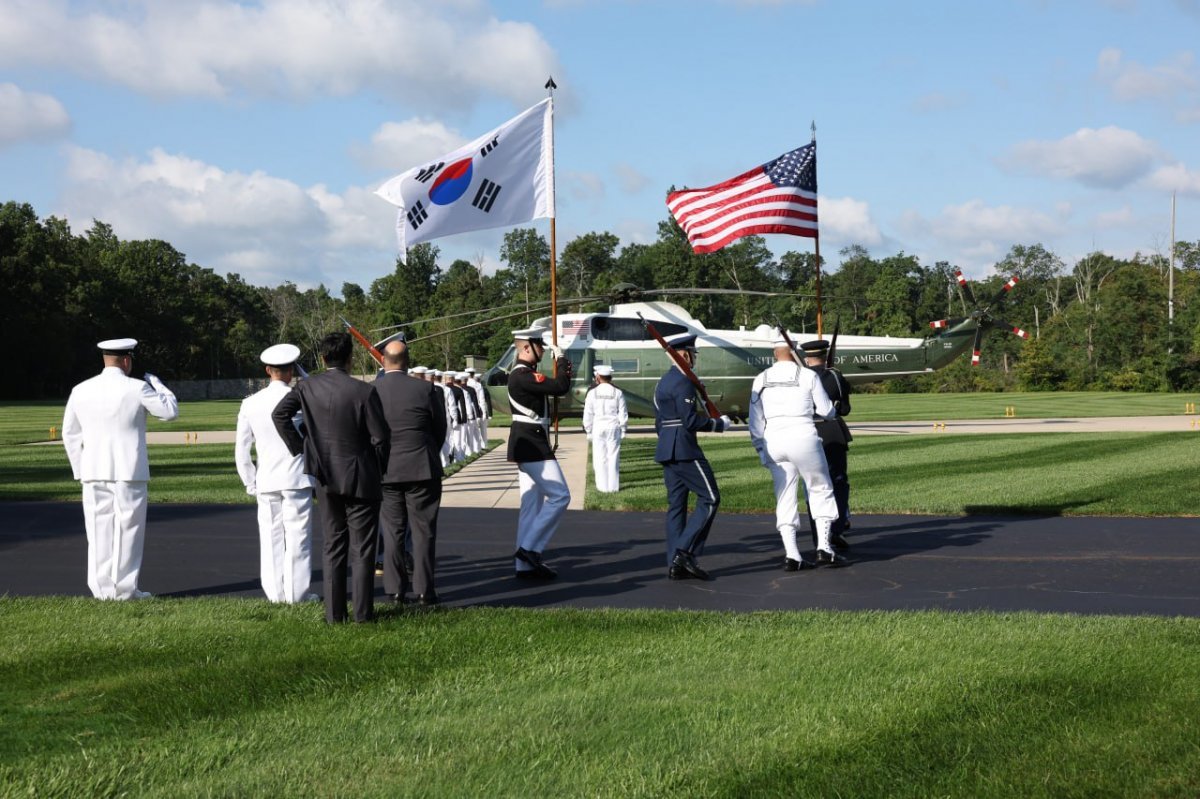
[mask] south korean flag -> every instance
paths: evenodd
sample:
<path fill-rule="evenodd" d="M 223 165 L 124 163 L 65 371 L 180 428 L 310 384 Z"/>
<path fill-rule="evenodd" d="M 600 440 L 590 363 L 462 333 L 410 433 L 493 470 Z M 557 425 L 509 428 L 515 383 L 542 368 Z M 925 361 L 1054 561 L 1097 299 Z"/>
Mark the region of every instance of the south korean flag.
<path fill-rule="evenodd" d="M 414 168 L 389 180 L 376 191 L 377 195 L 399 207 L 397 231 L 401 256 L 413 245 L 452 234 L 525 223 L 538 218 L 553 218 L 555 214 L 553 170 L 552 98 L 547 98 L 495 129 L 445 156 Z"/>

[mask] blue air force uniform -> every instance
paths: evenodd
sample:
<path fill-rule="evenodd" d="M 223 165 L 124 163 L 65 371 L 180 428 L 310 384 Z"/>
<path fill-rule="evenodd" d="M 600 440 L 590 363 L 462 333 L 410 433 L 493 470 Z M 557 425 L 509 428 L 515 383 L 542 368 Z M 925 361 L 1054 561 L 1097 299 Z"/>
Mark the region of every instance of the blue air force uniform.
<path fill-rule="evenodd" d="M 711 418 L 698 404 L 696 389 L 683 372 L 673 366 L 658 382 L 654 396 L 656 409 L 655 428 L 659 436 L 654 459 L 663 466 L 668 502 L 666 522 L 666 553 L 668 565 L 674 567 L 676 556 L 681 552 L 690 560 L 701 553 L 720 503 L 720 494 L 714 474 L 697 441 L 696 432 L 724 432 L 727 426 L 725 418 Z M 695 509 L 689 518 L 687 510 L 689 492 L 697 496 Z"/>

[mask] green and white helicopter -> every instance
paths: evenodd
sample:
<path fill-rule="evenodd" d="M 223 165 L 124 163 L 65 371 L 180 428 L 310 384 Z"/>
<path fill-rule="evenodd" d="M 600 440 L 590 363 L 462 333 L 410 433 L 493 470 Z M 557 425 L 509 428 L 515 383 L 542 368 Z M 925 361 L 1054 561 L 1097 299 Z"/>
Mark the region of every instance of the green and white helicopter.
<path fill-rule="evenodd" d="M 774 362 L 772 342 L 778 329 L 763 323 L 753 329 L 711 330 L 677 304 L 644 297 L 712 293 L 784 295 L 716 289 L 643 290 L 623 283 L 608 298 L 613 302 L 607 312 L 557 314 L 558 343 L 574 366 L 572 391 L 559 402 L 559 415 L 580 415 L 596 364 L 612 366 L 614 384 L 623 390 L 631 416 L 654 416 L 653 395 L 657 382 L 672 365 L 668 355 L 645 328 L 642 318 L 650 322 L 664 338 L 683 333 L 695 334 L 698 357 L 696 371 L 719 410 L 734 417 L 744 417 L 748 413 L 750 389 L 755 376 Z M 948 365 L 970 348 L 973 364 L 978 365 L 983 334 L 990 329 L 1005 329 L 1022 338 L 1029 338 L 1025 330 L 999 319 L 993 312 L 1019 280 L 1014 275 L 988 304 L 978 303 L 960 271 L 956 276 L 964 298 L 973 311 L 966 317 L 930 322 L 937 334 L 926 338 L 836 335 L 832 364 L 854 385 L 931 372 Z M 515 363 L 515 347 L 511 347 L 483 376 L 495 409 L 509 413 L 506 388 L 507 375 Z M 798 344 L 812 336 L 789 331 L 790 338 Z M 550 329 L 552 318 L 543 316 L 534 323 Z M 577 298 L 558 302 L 562 305 L 580 303 Z M 550 365 L 547 355 L 541 369 L 548 372 Z"/>

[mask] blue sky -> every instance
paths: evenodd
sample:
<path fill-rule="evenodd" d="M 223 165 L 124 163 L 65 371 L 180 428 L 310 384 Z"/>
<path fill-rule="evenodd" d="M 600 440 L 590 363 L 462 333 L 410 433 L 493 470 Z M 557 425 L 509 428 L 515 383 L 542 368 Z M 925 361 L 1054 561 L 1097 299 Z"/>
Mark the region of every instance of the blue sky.
<path fill-rule="evenodd" d="M 1041 243 L 1071 264 L 1097 248 L 1118 256 L 1169 251 L 1171 191 L 1178 193 L 1177 238 L 1196 241 L 1200 206 L 1200 0 L 1044 0 L 905 2 L 697 0 L 693 2 L 314 0 L 112 0 L 108 2 L 0 0 L 0 200 L 31 202 L 39 214 L 64 216 L 78 233 L 100 218 L 124 238 L 162 238 L 184 251 L 190 261 L 261 284 L 369 283 L 392 270 L 395 255 L 394 208 L 372 194 L 384 180 L 476 137 L 541 99 L 547 74 L 556 79 L 557 236 L 560 247 L 580 233 L 608 229 L 625 243 L 653 241 L 668 188 L 714 184 L 807 142 L 817 122 L 822 255 L 836 266 L 839 248 L 859 243 L 878 256 L 907 252 L 927 263 L 950 260 L 973 277 L 985 276 L 1013 244 Z M 461 257 L 496 269 L 503 229 L 439 239 L 444 261 Z M 773 251 L 812 251 L 811 239 L 767 237 Z"/>

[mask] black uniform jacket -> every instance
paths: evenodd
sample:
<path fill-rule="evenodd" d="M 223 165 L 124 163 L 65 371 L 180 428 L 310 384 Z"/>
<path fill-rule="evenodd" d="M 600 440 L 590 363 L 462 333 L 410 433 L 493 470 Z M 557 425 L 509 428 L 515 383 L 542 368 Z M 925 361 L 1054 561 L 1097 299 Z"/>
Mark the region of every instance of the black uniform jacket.
<path fill-rule="evenodd" d="M 510 404 L 515 403 L 534 412 L 540 421 L 547 418 L 548 397 L 565 395 L 570 390 L 572 370 L 569 360 L 564 357 L 557 362 L 557 377 L 548 377 L 520 361 L 508 375 L 507 382 Z M 550 460 L 555 458 L 549 439 L 547 424 L 531 421 L 517 421 L 524 414 L 512 405 L 513 420 L 508 441 L 507 460 L 518 463 Z"/>
<path fill-rule="evenodd" d="M 384 483 L 414 482 L 441 478 L 443 474 L 440 458 L 440 451 L 446 437 L 446 419 L 444 393 L 432 384 L 397 371 L 387 372 L 376 380 L 374 385 L 382 404 L 384 415 L 391 432 L 388 465 L 382 477 Z"/>
<path fill-rule="evenodd" d="M 378 501 L 382 496 L 381 475 L 388 461 L 390 435 L 378 394 L 372 385 L 355 379 L 340 369 L 331 369 L 300 381 L 280 401 L 272 413 L 273 423 L 293 455 L 304 453 L 307 471 L 332 493 L 365 501 Z M 302 440 L 291 420 L 298 410 L 302 410 L 306 435 Z"/>
<path fill-rule="evenodd" d="M 821 382 L 837 412 L 837 417 L 829 420 L 814 417 L 815 426 L 824 446 L 835 445 L 846 446 L 852 439 L 851 433 L 843 417 L 851 413 L 850 395 L 852 390 L 841 373 L 834 369 L 821 367 L 816 369 Z"/>

